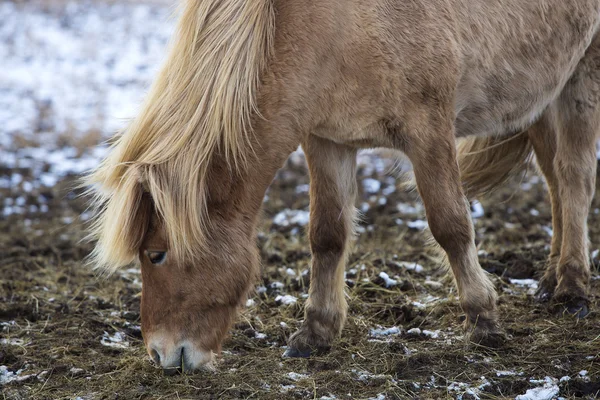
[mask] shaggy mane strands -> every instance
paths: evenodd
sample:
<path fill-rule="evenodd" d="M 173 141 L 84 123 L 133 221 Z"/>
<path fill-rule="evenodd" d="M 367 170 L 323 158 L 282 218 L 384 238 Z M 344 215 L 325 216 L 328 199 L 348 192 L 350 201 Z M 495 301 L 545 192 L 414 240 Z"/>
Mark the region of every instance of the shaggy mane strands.
<path fill-rule="evenodd" d="M 142 189 L 150 194 L 156 212 L 163 218 L 168 237 L 170 249 L 179 260 L 190 259 L 205 243 L 207 228 L 205 211 L 207 171 L 213 155 L 219 151 L 233 168 L 242 168 L 251 153 L 251 117 L 256 111 L 256 94 L 261 73 L 266 66 L 272 47 L 274 24 L 272 0 L 185 0 L 177 31 L 174 37 L 170 53 L 138 116 L 114 144 L 110 155 L 85 181 L 92 186 L 93 203 L 99 212 L 90 237 L 99 240 L 91 260 L 99 269 L 112 270 L 135 261 L 139 243 L 131 236 L 140 234 L 133 224 L 144 224 L 135 213 L 139 212 Z"/>

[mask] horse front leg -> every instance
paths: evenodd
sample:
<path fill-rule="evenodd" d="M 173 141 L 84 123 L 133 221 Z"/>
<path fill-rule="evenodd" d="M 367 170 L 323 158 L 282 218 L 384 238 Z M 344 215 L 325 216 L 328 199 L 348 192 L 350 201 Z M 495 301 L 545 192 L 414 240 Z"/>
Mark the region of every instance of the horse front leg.
<path fill-rule="evenodd" d="M 305 318 L 300 329 L 289 338 L 288 347 L 284 355 L 288 357 L 309 357 L 312 351 L 317 352 L 327 351 L 333 340 L 340 334 L 346 319 L 347 305 L 344 290 L 345 279 L 344 275 L 348 252 L 349 242 L 352 236 L 355 211 L 354 205 L 356 194 L 356 150 L 315 136 L 311 136 L 302 146 L 308 162 L 310 177 L 310 215 L 309 238 L 312 255 L 311 277 L 308 299 L 305 306 Z"/>
<path fill-rule="evenodd" d="M 496 311 L 496 301 L 497 297 L 494 286 L 483 269 L 479 265 L 477 252 L 474 240 L 474 230 L 467 201 L 462 190 L 455 146 L 454 129 L 451 122 L 442 122 L 423 130 L 420 137 L 409 140 L 406 152 L 413 164 L 417 187 L 425 207 L 427 219 L 432 235 L 445 252 L 455 279 L 461 306 L 466 315 L 466 327 L 470 340 L 488 346 L 498 346 L 503 342 L 504 336 L 498 325 Z"/>

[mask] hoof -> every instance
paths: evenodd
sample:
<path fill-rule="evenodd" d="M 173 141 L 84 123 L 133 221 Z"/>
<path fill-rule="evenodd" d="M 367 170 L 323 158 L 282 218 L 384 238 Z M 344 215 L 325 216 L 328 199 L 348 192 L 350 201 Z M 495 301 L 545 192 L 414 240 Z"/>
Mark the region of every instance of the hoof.
<path fill-rule="evenodd" d="M 325 338 L 322 336 L 315 333 L 309 326 L 305 324 L 288 339 L 288 348 L 283 355 L 284 357 L 305 358 L 312 356 L 310 355 L 316 356 L 324 354 L 330 350 L 332 338 Z"/>
<path fill-rule="evenodd" d="M 505 333 L 501 331 L 487 332 L 479 332 L 476 330 L 470 335 L 469 339 L 471 342 L 479 346 L 491 348 L 501 348 L 507 342 L 509 338 Z"/>
<path fill-rule="evenodd" d="M 173 376 L 177 374 L 182 372 L 181 368 L 165 368 L 164 367 L 163 372 L 165 376 Z"/>
<path fill-rule="evenodd" d="M 501 348 L 509 339 L 495 319 L 480 318 L 467 324 L 467 338 L 472 343 L 479 346 L 491 348 Z"/>
<path fill-rule="evenodd" d="M 300 350 L 296 348 L 290 347 L 288 347 L 283 354 L 282 357 L 287 358 L 309 358 L 311 354 L 311 350 L 310 349 L 304 350 Z"/>
<path fill-rule="evenodd" d="M 538 288 L 534 296 L 535 301 L 539 303 L 547 303 L 551 301 L 553 297 L 556 286 L 556 282 L 555 278 L 548 278 L 545 276 L 540 279 Z"/>
<path fill-rule="evenodd" d="M 566 299 L 563 301 L 557 303 L 557 311 L 564 314 L 569 314 L 579 319 L 586 317 L 589 313 L 589 301 L 584 298 L 579 297 L 572 299 Z"/>

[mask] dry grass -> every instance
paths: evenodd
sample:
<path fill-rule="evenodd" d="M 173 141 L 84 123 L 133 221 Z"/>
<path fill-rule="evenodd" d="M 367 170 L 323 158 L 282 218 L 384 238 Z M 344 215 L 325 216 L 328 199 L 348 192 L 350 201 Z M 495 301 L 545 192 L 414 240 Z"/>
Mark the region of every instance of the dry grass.
<path fill-rule="evenodd" d="M 309 281 L 290 277 L 285 271 L 286 267 L 301 273 L 310 263 L 306 240 L 288 229 L 271 225 L 273 215 L 283 208 L 306 208 L 308 199 L 294 191 L 298 184 L 307 183 L 306 170 L 292 166 L 282 172 L 270 191 L 260 241 L 264 266 L 260 285 L 283 282 L 285 292 L 300 298 L 296 305 L 278 306 L 275 302 L 276 289 L 254 295 L 255 305 L 243 312 L 224 347 L 226 351 L 216 373 L 202 373 L 186 376 L 166 377 L 147 360 L 137 326 L 139 322 L 139 285 L 133 281 L 140 276 L 128 272 L 100 282 L 80 263 L 91 247 L 78 242 L 82 235 L 82 223 L 65 224 L 63 217 L 74 217 L 85 209 L 81 200 L 65 200 L 66 183 L 53 188 L 49 213 L 26 215 L 33 223 L 25 228 L 22 217 L 14 216 L 0 222 L 0 321 L 16 321 L 1 332 L 2 338 L 23 339 L 23 346 L 0 346 L 0 364 L 15 370 L 27 366 L 23 374 L 46 374 L 4 387 L 1 395 L 9 399 L 115 398 L 138 399 L 319 398 L 332 394 L 339 398 L 369 398 L 383 392 L 388 399 L 421 398 L 455 398 L 459 393 L 446 389 L 453 382 L 465 382 L 476 388 L 484 375 L 491 383 L 480 392 L 481 398 L 511 398 L 534 386 L 528 379 L 569 376 L 571 380 L 559 384 L 564 398 L 594 398 L 600 390 L 600 280 L 593 281 L 593 314 L 581 321 L 553 314 L 523 293 L 501 295 L 500 309 L 503 326 L 512 337 L 505 347 L 497 350 L 478 348 L 463 342 L 461 326 L 461 314 L 451 285 L 434 288 L 424 283 L 428 279 L 444 282 L 445 278 L 431 253 L 424 248 L 424 234 L 396 224 L 397 213 L 396 202 L 414 202 L 410 195 L 394 192 L 383 207 L 364 194 L 361 200 L 372 204 L 362 224 L 366 231 L 360 236 L 348 266 L 359 270 L 358 276 L 349 276 L 349 320 L 343 335 L 328 354 L 308 359 L 281 359 L 282 347 L 302 318 L 302 296 Z M 506 281 L 510 277 L 533 277 L 543 266 L 548 238 L 541 226 L 549 224 L 549 211 L 542 184 L 535 184 L 530 191 L 517 191 L 518 181 L 483 204 L 488 214 L 477 223 L 478 239 L 490 255 L 482 258 L 483 266 L 499 275 L 495 280 L 500 291 L 516 289 Z M 404 334 L 387 341 L 373 341 L 368 332 L 376 326 L 440 330 L 443 340 Z M 104 332 L 112 333 L 123 331 L 132 345 L 127 349 L 114 349 L 100 344 Z M 418 274 L 395 266 L 396 259 L 420 262 L 427 273 Z M 381 285 L 380 270 L 396 276 L 401 284 L 389 290 Z M 600 214 L 591 215 L 592 243 L 600 243 Z M 429 295 L 441 298 L 425 309 L 414 306 L 413 300 Z M 498 377 L 496 372 L 507 370 L 523 375 Z M 589 383 L 577 376 L 581 370 L 588 370 Z M 535 218 L 528 212 L 535 207 L 541 214 Z M 507 228 L 505 222 L 518 224 L 518 228 Z M 267 334 L 264 339 L 256 339 L 256 332 Z M 304 374 L 297 381 L 290 372 Z"/>

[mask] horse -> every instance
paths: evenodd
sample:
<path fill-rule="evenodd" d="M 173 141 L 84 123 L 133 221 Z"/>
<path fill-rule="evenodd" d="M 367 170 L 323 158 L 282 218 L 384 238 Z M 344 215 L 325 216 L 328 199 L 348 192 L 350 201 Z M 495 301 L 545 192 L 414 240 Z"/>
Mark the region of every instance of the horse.
<path fill-rule="evenodd" d="M 484 345 L 501 345 L 506 338 L 498 321 L 495 287 L 479 263 L 467 200 L 499 185 L 533 154 L 548 184 L 554 234 L 546 270 L 536 298 L 560 305 L 579 318 L 588 313 L 589 256 L 586 221 L 595 187 L 596 160 L 595 143 L 600 114 L 600 0 L 183 0 L 178 25 L 168 56 L 137 117 L 122 132 L 101 164 L 87 178 L 97 215 L 89 233 L 97 242 L 90 258 L 97 267 L 108 272 L 139 261 L 142 275 L 141 323 L 145 346 L 151 358 L 164 369 L 181 368 L 190 371 L 210 366 L 258 274 L 257 221 L 265 191 L 289 155 L 301 144 L 307 160 L 310 178 L 310 220 L 308 235 L 312 258 L 309 295 L 300 329 L 289 338 L 286 357 L 306 357 L 329 348 L 342 330 L 348 313 L 344 292 L 344 271 L 355 220 L 356 158 L 359 148 L 385 148 L 400 151 L 409 158 L 432 236 L 444 252 L 455 282 L 469 340 Z"/>

